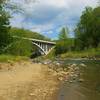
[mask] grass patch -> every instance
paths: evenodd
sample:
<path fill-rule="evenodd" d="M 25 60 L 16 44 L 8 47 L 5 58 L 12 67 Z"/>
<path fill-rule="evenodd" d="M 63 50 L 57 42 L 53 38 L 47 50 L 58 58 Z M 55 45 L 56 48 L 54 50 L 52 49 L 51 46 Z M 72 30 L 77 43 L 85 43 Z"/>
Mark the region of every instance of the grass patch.
<path fill-rule="evenodd" d="M 4 62 L 15 61 L 28 60 L 28 57 L 23 56 L 19 56 L 7 55 L 0 55 L 0 62 Z"/>
<path fill-rule="evenodd" d="M 61 53 L 61 58 L 78 58 L 91 57 L 95 57 L 100 58 L 100 48 L 96 48 L 96 49 L 92 48 L 93 49 L 90 49 L 82 51 L 73 51 L 62 54 Z"/>
<path fill-rule="evenodd" d="M 81 51 L 69 51 L 63 54 L 59 54 L 57 57 L 55 54 L 55 49 L 54 49 L 47 55 L 42 58 L 43 60 L 43 58 L 46 59 L 55 59 L 55 57 L 64 58 L 94 58 L 92 57 L 99 58 L 100 60 L 100 48 L 92 48 L 87 50 Z"/>
<path fill-rule="evenodd" d="M 48 54 L 45 56 L 43 57 L 46 59 L 53 59 L 55 56 L 55 49 L 52 49 L 49 54 Z"/>

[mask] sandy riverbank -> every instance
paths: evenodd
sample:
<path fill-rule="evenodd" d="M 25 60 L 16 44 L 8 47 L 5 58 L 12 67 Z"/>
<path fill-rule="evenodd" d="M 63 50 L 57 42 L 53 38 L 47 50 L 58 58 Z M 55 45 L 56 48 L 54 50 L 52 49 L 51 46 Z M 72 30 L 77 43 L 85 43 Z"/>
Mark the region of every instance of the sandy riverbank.
<path fill-rule="evenodd" d="M 50 70 L 47 66 L 40 64 L 35 64 L 31 62 L 19 62 L 15 63 L 9 62 L 11 63 L 0 63 L 0 100 L 56 100 L 55 96 L 58 89 L 59 81 L 58 81 L 56 73 Z"/>

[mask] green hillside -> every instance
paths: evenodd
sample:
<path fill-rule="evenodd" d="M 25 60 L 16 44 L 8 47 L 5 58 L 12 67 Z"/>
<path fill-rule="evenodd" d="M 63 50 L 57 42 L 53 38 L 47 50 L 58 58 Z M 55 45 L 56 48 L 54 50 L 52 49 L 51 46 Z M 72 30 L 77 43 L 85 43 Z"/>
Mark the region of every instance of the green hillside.
<path fill-rule="evenodd" d="M 13 36 L 17 36 L 24 37 L 37 39 L 44 40 L 50 40 L 50 39 L 44 36 L 39 33 L 35 32 L 33 32 L 29 30 L 18 28 L 14 28 L 16 27 L 10 29 L 10 34 Z"/>
<path fill-rule="evenodd" d="M 38 51 L 36 46 L 33 45 L 31 41 L 27 40 L 20 39 L 16 38 L 12 38 L 12 42 L 10 45 L 9 44 L 7 48 L 6 46 L 6 50 L 5 48 L 4 53 L 17 56 L 31 56 L 33 52 L 37 52 Z M 46 40 L 50 40 L 50 39 L 36 32 L 33 32 L 28 30 L 16 28 L 11 28 L 9 34 L 10 32 L 11 37 L 16 36 L 30 38 L 37 39 Z"/>

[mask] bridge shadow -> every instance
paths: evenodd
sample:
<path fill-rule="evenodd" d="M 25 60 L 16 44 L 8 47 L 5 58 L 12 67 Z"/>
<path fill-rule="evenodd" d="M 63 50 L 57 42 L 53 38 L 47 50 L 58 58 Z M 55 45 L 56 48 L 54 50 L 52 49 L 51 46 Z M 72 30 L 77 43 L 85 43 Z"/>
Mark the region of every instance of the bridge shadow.
<path fill-rule="evenodd" d="M 30 55 L 31 60 L 32 59 L 36 58 L 43 55 L 40 53 L 42 52 L 36 51 L 34 52 Z"/>

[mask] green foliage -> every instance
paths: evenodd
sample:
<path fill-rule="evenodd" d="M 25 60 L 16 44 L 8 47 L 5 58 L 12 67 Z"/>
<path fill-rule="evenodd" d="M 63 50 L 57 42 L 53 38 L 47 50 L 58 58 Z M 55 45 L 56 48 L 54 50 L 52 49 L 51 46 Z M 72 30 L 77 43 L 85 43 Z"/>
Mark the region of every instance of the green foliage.
<path fill-rule="evenodd" d="M 55 58 L 56 54 L 55 56 L 55 48 L 53 48 L 50 52 L 50 53 L 45 56 L 44 55 L 44 59 L 51 59 Z"/>
<path fill-rule="evenodd" d="M 29 30 L 17 28 L 11 28 L 10 30 L 10 34 L 13 36 L 25 37 L 29 38 L 33 38 L 43 40 L 50 40 L 50 39 L 36 32 L 33 32 Z"/>
<path fill-rule="evenodd" d="M 0 62 L 7 62 L 18 61 L 23 60 L 27 60 L 29 59 L 25 56 L 20 56 L 8 55 L 0 55 Z"/>
<path fill-rule="evenodd" d="M 55 51 L 56 55 L 64 53 L 68 51 L 69 51 L 73 50 L 74 44 L 74 39 L 68 38 L 69 39 L 59 41 L 58 40 L 56 44 Z"/>
<path fill-rule="evenodd" d="M 59 40 L 66 40 L 68 37 L 69 31 L 67 27 L 63 27 L 60 32 L 59 36 Z"/>
<path fill-rule="evenodd" d="M 10 35 L 9 32 L 10 27 L 9 22 L 10 15 L 9 17 L 9 15 L 5 10 L 3 6 L 3 2 L 4 1 L 0 2 L 0 53 L 2 53 L 4 48 L 8 45 L 10 44 L 11 40 L 12 40 Z"/>
<path fill-rule="evenodd" d="M 12 45 L 6 50 L 6 53 L 14 55 L 16 55 L 19 56 L 17 55 L 24 56 L 30 56 L 33 50 L 32 47 L 33 49 L 32 43 L 30 41 L 26 40 L 15 40 L 17 41 L 13 41 Z"/>
<path fill-rule="evenodd" d="M 75 38 L 75 44 L 77 45 L 75 45 L 77 50 L 82 50 L 88 48 L 93 48 L 91 47 L 95 48 L 98 47 L 98 46 L 100 42 L 100 7 L 98 7 L 94 9 L 93 9 L 89 7 L 87 7 L 85 11 L 83 13 L 80 19 L 80 22 L 78 24 L 76 29 L 75 30 L 75 34 L 76 32 L 75 36 L 76 40 Z"/>
<path fill-rule="evenodd" d="M 56 55 L 64 53 L 71 50 L 74 44 L 74 39 L 69 38 L 68 35 L 69 33 L 68 28 L 64 27 L 63 27 L 60 32 L 59 36 L 59 40 L 57 41 L 55 49 L 55 53 Z"/>
<path fill-rule="evenodd" d="M 95 58 L 100 58 L 100 48 L 91 48 L 93 49 L 89 49 L 81 51 L 75 51 L 67 52 L 61 55 L 61 58 L 92 58 L 97 57 Z"/>
<path fill-rule="evenodd" d="M 21 39 L 17 38 L 13 38 L 13 42 L 5 49 L 5 52 L 6 54 L 10 54 L 20 56 L 31 56 L 33 52 L 37 52 L 38 51 L 36 46 L 33 45 L 31 41 L 22 39 L 20 38 Z M 49 40 L 49 39 L 42 35 L 38 33 L 29 31 L 29 30 L 22 29 L 16 28 L 11 28 L 10 31 L 10 35 L 12 36 L 16 36 L 29 38 L 33 38 L 45 40 Z"/>

